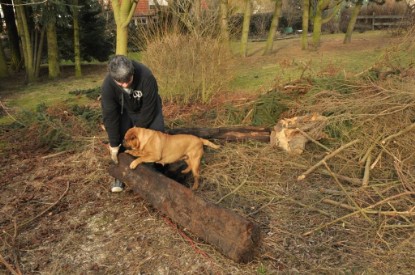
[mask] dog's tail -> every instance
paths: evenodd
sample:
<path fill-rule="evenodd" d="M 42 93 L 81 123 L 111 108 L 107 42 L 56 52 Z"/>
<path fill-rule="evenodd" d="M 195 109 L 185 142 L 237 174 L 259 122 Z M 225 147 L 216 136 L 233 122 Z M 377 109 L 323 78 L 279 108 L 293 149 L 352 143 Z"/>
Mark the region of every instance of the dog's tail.
<path fill-rule="evenodd" d="M 207 146 L 215 149 L 219 149 L 220 147 L 220 146 L 213 143 L 206 139 L 201 138 L 201 139 L 203 143 L 203 144 Z"/>

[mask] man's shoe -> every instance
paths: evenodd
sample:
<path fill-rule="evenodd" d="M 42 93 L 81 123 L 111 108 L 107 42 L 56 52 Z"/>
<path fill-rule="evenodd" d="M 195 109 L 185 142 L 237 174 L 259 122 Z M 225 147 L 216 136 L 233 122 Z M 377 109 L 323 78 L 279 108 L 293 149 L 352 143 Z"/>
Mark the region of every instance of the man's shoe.
<path fill-rule="evenodd" d="M 111 187 L 111 192 L 115 193 L 122 192 L 124 190 L 125 184 L 119 180 L 117 179 L 115 179 L 115 180 Z"/>

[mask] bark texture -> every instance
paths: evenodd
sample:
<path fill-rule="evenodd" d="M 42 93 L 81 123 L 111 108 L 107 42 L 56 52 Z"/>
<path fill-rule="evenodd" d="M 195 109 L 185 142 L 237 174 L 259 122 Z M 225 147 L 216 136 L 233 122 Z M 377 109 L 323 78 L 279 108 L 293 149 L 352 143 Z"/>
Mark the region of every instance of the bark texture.
<path fill-rule="evenodd" d="M 206 201 L 196 195 L 188 188 L 167 177 L 146 165 L 140 165 L 134 170 L 129 169 L 129 165 L 134 158 L 128 154 L 122 153 L 119 156 L 119 164 L 110 166 L 109 171 L 110 175 L 121 180 L 155 208 L 167 216 L 174 222 L 185 228 L 190 232 L 216 248 L 227 257 L 239 263 L 245 263 L 254 259 L 255 252 L 260 240 L 260 230 L 258 225 L 233 212 Z"/>
<path fill-rule="evenodd" d="M 169 134 L 189 134 L 197 136 L 202 138 L 209 139 L 215 139 L 227 141 L 240 141 L 255 140 L 265 142 L 269 142 L 270 140 L 271 129 L 267 128 L 257 127 L 220 127 L 218 128 L 185 128 L 169 129 L 165 131 Z"/>
<path fill-rule="evenodd" d="M 270 29 L 268 35 L 263 55 L 266 55 L 271 53 L 273 46 L 274 39 L 279 23 L 279 18 L 281 13 L 282 7 L 282 1 L 280 0 L 275 0 L 275 4 L 273 16 Z"/>
<path fill-rule="evenodd" d="M 241 44 L 241 56 L 243 57 L 247 57 L 248 48 L 248 41 L 249 35 L 250 23 L 252 14 L 251 0 L 245 0 L 245 7 L 243 23 L 242 29 Z"/>

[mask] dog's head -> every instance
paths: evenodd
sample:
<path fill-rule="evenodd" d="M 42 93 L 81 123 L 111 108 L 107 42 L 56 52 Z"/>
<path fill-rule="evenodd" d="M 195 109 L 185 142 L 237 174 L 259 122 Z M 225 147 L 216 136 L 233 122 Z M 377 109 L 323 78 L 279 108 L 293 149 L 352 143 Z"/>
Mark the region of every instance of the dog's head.
<path fill-rule="evenodd" d="M 125 148 L 138 149 L 139 149 L 140 145 L 140 141 L 138 136 L 138 132 L 137 128 L 133 127 L 135 128 L 130 128 L 126 133 L 124 137 L 124 140 L 123 145 Z"/>

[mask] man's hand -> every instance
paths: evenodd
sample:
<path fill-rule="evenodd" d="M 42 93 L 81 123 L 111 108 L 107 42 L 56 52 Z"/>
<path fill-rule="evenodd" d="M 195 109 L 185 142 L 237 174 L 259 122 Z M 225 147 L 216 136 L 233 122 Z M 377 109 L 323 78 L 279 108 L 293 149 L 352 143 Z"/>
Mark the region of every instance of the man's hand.
<path fill-rule="evenodd" d="M 120 145 L 116 147 L 108 147 L 110 148 L 110 152 L 112 161 L 116 164 L 118 164 L 118 155 L 119 149 L 121 145 Z"/>

